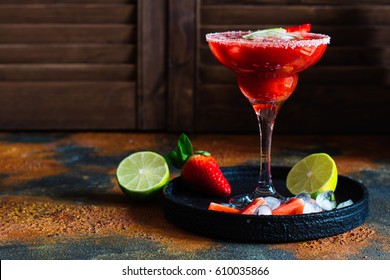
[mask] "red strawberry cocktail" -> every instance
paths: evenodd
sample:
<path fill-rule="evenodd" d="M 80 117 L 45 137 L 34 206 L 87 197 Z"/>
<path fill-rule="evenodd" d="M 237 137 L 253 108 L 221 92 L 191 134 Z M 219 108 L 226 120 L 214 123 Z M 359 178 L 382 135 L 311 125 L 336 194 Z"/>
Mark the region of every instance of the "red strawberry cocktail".
<path fill-rule="evenodd" d="M 297 84 L 299 73 L 316 63 L 322 56 L 330 40 L 329 36 L 320 34 L 310 33 L 310 23 L 300 26 L 259 30 L 255 32 L 247 31 L 236 31 L 206 34 L 206 38 L 213 55 L 225 66 L 235 72 L 239 87 L 244 96 L 249 100 L 255 111 L 259 122 L 260 134 L 260 155 L 261 161 L 259 182 L 254 192 L 250 194 L 246 194 L 235 200 L 237 204 L 251 202 L 255 197 L 270 195 L 278 195 L 272 184 L 272 179 L 270 167 L 271 141 L 274 122 L 281 105 L 293 92 Z"/>

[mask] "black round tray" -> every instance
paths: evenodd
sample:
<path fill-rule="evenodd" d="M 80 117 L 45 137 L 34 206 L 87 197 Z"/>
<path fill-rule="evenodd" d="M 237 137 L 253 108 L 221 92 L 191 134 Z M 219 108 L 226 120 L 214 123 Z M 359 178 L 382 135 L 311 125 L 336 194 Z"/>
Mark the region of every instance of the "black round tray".
<path fill-rule="evenodd" d="M 180 177 L 173 179 L 164 189 L 164 209 L 167 219 L 178 226 L 195 233 L 216 238 L 240 241 L 275 243 L 310 240 L 334 235 L 348 231 L 364 223 L 368 213 L 368 192 L 362 184 L 350 178 L 339 175 L 335 196 L 338 203 L 351 199 L 355 203 L 347 207 L 318 213 L 286 216 L 262 216 L 233 214 L 206 210 L 210 202 L 225 202 L 229 199 L 222 199 L 203 195 L 192 191 L 185 187 Z M 252 166 L 241 166 L 237 167 L 221 168 L 232 187 L 232 195 L 251 192 L 256 184 L 258 177 L 258 167 Z M 285 181 L 290 168 L 284 167 L 272 167 L 273 182 L 279 193 L 285 196 L 291 196 L 285 186 Z"/>

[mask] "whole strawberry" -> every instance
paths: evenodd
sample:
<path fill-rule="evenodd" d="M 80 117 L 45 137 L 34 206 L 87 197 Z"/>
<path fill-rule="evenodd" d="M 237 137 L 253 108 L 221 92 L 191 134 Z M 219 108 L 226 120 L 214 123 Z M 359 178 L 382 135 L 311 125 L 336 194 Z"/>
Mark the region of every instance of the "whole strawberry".
<path fill-rule="evenodd" d="M 194 190 L 207 194 L 217 196 L 222 196 L 224 197 L 230 195 L 231 191 L 230 185 L 220 169 L 215 159 L 207 151 L 199 151 L 194 153 L 192 145 L 189 139 L 185 134 L 181 134 L 178 141 L 178 145 L 176 149 L 166 156 L 167 161 L 177 168 L 182 169 L 181 173 L 181 177 L 187 186 Z"/>

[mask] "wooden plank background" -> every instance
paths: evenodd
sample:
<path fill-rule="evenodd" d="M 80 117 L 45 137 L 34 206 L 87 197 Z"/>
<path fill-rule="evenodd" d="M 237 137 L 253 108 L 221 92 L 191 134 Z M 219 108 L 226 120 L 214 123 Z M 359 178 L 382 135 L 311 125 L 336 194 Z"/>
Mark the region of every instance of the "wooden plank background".
<path fill-rule="evenodd" d="M 137 129 L 137 123 L 137 11 L 136 0 L 114 0 L 110 1 L 96 0 L 61 1 L 55 0 L 0 0 L 0 128 L 4 130 L 117 129 Z"/>
<path fill-rule="evenodd" d="M 388 133 L 390 119 L 387 108 L 390 101 L 390 8 L 389 1 L 336 1 L 332 0 L 272 1 L 241 1 L 227 0 L 221 1 L 205 0 L 200 3 L 198 71 L 198 89 L 196 97 L 195 118 L 197 131 L 211 132 L 217 129 L 224 132 L 253 132 L 258 129 L 254 113 L 239 91 L 233 73 L 222 66 L 212 57 L 204 38 L 205 33 L 232 30 L 255 30 L 268 27 L 292 25 L 308 22 L 312 23 L 312 32 L 328 34 L 332 37 L 331 44 L 319 63 L 301 74 L 296 91 L 283 106 L 276 121 L 275 133 Z"/>
<path fill-rule="evenodd" d="M 169 52 L 168 79 L 168 110 L 167 129 L 170 131 L 194 131 L 195 127 L 194 110 L 194 102 L 196 93 L 196 64 L 197 42 L 196 38 L 198 30 L 196 25 L 197 13 L 197 1 L 169 0 L 169 24 L 168 28 L 170 36 L 168 48 Z"/>
<path fill-rule="evenodd" d="M 233 73 L 219 64 L 211 54 L 204 37 L 206 33 L 227 30 L 242 30 L 299 24 L 309 22 L 313 24 L 313 32 L 330 34 L 331 44 L 318 64 L 302 73 L 296 91 L 280 110 L 274 133 L 390 133 L 387 105 L 390 101 L 390 0 L 204 0 L 0 0 L 0 121 L 0 130 L 114 130 L 224 133 L 229 132 L 257 132 L 257 123 L 253 110 L 239 91 Z"/>
<path fill-rule="evenodd" d="M 137 39 L 138 55 L 137 70 L 138 68 L 137 79 L 137 98 L 136 102 L 137 112 L 137 130 L 154 130 L 164 131 L 167 126 L 167 120 L 168 116 L 167 111 L 167 76 L 166 65 L 168 60 L 167 55 L 167 32 L 166 28 L 167 16 L 167 2 L 164 0 L 143 0 L 137 2 L 138 10 L 138 17 L 137 26 L 138 34 Z"/>

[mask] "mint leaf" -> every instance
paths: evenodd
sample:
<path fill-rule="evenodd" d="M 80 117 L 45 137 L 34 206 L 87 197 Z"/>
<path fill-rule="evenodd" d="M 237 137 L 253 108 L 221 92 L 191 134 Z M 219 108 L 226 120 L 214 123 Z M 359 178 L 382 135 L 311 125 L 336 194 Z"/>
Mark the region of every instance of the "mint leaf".
<path fill-rule="evenodd" d="M 183 133 L 179 136 L 178 144 L 178 148 L 180 152 L 180 156 L 184 159 L 186 160 L 187 158 L 193 154 L 193 149 L 192 144 L 189 138 Z"/>
<path fill-rule="evenodd" d="M 191 142 L 188 137 L 184 134 L 181 134 L 179 137 L 177 146 L 174 151 L 170 152 L 168 155 L 164 156 L 168 163 L 179 169 L 182 169 L 184 165 L 190 156 L 192 156 L 193 152 L 193 148 Z"/>
<path fill-rule="evenodd" d="M 188 156 L 180 145 L 178 145 L 178 146 L 175 151 L 176 151 L 177 157 L 178 157 L 180 161 L 185 162 L 187 160 Z"/>
<path fill-rule="evenodd" d="M 176 150 L 169 153 L 169 154 L 165 156 L 166 161 L 170 164 L 179 169 L 181 169 L 185 163 L 181 161 L 181 160 L 177 154 Z"/>

